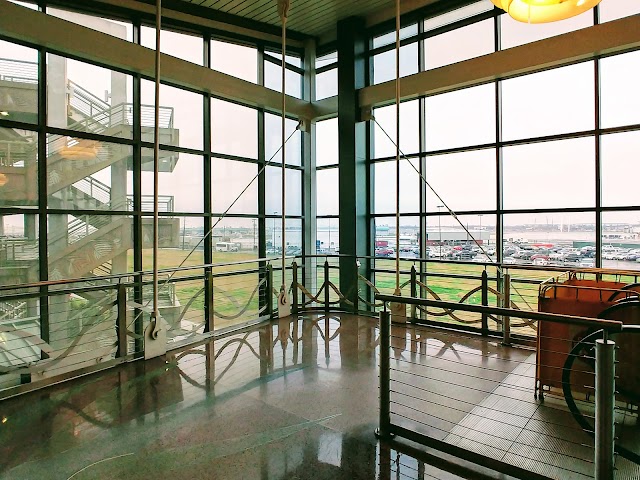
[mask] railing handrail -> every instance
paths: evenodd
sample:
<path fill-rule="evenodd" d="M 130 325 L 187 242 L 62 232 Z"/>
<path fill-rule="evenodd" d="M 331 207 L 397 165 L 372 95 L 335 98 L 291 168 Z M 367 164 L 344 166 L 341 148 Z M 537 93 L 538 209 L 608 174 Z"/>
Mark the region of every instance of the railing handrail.
<path fill-rule="evenodd" d="M 380 294 L 376 294 L 374 299 L 384 302 L 390 302 L 420 306 L 441 308 L 451 310 L 457 310 L 475 313 L 482 313 L 505 317 L 513 317 L 534 320 L 589 327 L 601 328 L 613 332 L 622 332 L 624 323 L 620 321 L 598 319 L 587 317 L 563 315 L 507 308 L 478 305 L 464 304 L 453 302 L 449 302 L 419 298 Z"/>

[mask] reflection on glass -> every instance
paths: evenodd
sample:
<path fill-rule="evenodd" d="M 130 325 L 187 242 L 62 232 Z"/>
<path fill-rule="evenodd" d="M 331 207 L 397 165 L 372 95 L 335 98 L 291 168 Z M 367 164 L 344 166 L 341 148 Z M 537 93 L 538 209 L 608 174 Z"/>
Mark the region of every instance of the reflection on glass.
<path fill-rule="evenodd" d="M 166 85 L 161 85 L 160 90 L 160 143 L 164 145 L 177 146 L 198 149 L 203 149 L 203 102 L 202 95 Z M 142 118 L 142 137 L 143 141 L 153 142 L 155 91 L 154 82 L 142 80 L 141 89 L 142 108 L 141 112 Z"/>
<path fill-rule="evenodd" d="M 203 65 L 203 41 L 202 37 L 165 30 L 161 30 L 161 52 L 199 65 Z M 142 26 L 141 31 L 141 45 L 155 50 L 156 42 L 156 30 L 153 28 Z"/>
<path fill-rule="evenodd" d="M 508 140 L 566 133 L 594 129 L 594 62 L 586 62 L 579 64 L 542 72 L 508 80 L 502 81 L 503 109 L 503 139 Z"/>
<path fill-rule="evenodd" d="M 640 123 L 640 92 L 638 88 L 640 81 L 640 51 L 601 59 L 600 64 L 600 83 L 601 99 L 600 108 L 601 116 L 600 121 L 603 128 L 613 127 Z"/>
<path fill-rule="evenodd" d="M 427 150 L 435 150 L 491 143 L 495 142 L 496 137 L 495 120 L 495 84 L 489 84 L 428 97 L 425 100 L 425 133 Z"/>
<path fill-rule="evenodd" d="M 203 160 L 201 156 L 160 150 L 159 189 L 159 212 L 166 213 L 181 212 L 194 213 L 203 212 L 204 207 L 203 194 L 204 185 L 203 178 Z M 142 152 L 144 170 L 141 175 L 142 211 L 148 212 L 153 210 L 153 171 L 152 166 L 153 150 L 144 148 Z"/>
<path fill-rule="evenodd" d="M 196 266 L 205 264 L 203 252 L 204 246 L 204 221 L 202 217 L 191 217 L 168 215 L 160 215 L 158 227 L 159 236 L 158 269 L 177 268 L 181 263 L 185 266 Z M 153 216 L 143 216 L 142 221 L 143 251 L 142 249 L 143 270 L 149 271 L 153 269 Z M 166 298 L 174 291 L 172 286 L 166 286 L 160 290 Z M 194 275 L 193 271 L 178 272 L 173 276 Z M 169 297 L 163 300 L 170 301 Z"/>
<path fill-rule="evenodd" d="M 428 212 L 437 212 L 437 207 L 444 201 L 453 211 L 496 209 L 496 157 L 494 149 L 482 150 L 448 154 L 427 157 L 425 178 L 442 199 L 442 201 L 435 196 L 431 189 L 426 188 L 426 208 Z"/>
<path fill-rule="evenodd" d="M 38 201 L 38 168 L 37 145 L 37 133 L 25 130 L 0 128 L 0 206 L 19 206 L 36 205 Z"/>
<path fill-rule="evenodd" d="M 10 214 L 0 215 L 0 285 L 15 285 L 33 283 L 39 281 L 38 219 L 38 215 Z"/>
<path fill-rule="evenodd" d="M 256 177 L 258 170 L 257 164 L 214 158 L 212 162 L 211 186 L 212 196 L 212 210 L 216 213 L 225 213 L 230 206 L 229 214 L 256 214 L 258 209 L 258 181 Z"/>
<path fill-rule="evenodd" d="M 266 188 L 265 211 L 267 215 L 282 215 L 282 193 L 281 189 L 282 182 L 281 171 L 280 167 L 267 167 L 265 171 L 266 175 Z M 285 178 L 286 184 L 286 215 L 297 216 L 302 215 L 302 196 L 301 192 L 302 184 L 302 172 L 298 170 L 287 169 Z"/>
<path fill-rule="evenodd" d="M 495 52 L 494 29 L 493 19 L 489 19 L 436 36 L 425 39 L 424 50 L 425 69 L 432 69 Z"/>
<path fill-rule="evenodd" d="M 0 40 L 0 81 L 3 85 L 0 91 L 0 119 L 12 120 L 30 123 L 37 123 L 38 107 L 37 93 L 38 87 L 38 54 L 37 50 Z"/>
<path fill-rule="evenodd" d="M 375 206 L 374 213 L 394 213 L 396 210 L 396 161 L 386 161 L 374 164 L 375 191 L 374 204 Z M 418 174 L 411 165 L 410 162 L 419 170 L 419 160 L 414 158 L 400 161 L 400 213 L 410 213 L 419 212 L 419 194 L 420 178 Z"/>
<path fill-rule="evenodd" d="M 211 107 L 212 151 L 232 155 L 256 159 L 258 155 L 257 139 L 258 135 L 258 119 L 257 110 L 240 105 L 216 99 L 211 99 Z"/>
<path fill-rule="evenodd" d="M 317 215 L 337 215 L 339 212 L 339 191 L 338 187 L 339 179 L 339 168 L 318 170 L 316 174 L 316 184 L 317 182 L 316 197 Z"/>
<path fill-rule="evenodd" d="M 592 137 L 506 147 L 503 151 L 504 209 L 592 207 L 595 205 L 595 145 Z"/>
<path fill-rule="evenodd" d="M 257 57 L 257 50 L 256 48 L 215 40 L 211 40 L 211 68 L 218 71 L 222 72 L 253 83 L 257 83 L 258 70 Z"/>
<path fill-rule="evenodd" d="M 601 161 L 602 201 L 604 206 L 625 206 L 640 205 L 640 191 L 638 187 L 638 177 L 634 174 L 638 166 L 638 153 L 640 149 L 640 132 L 634 131 L 601 136 Z"/>
<path fill-rule="evenodd" d="M 320 166 L 338 164 L 339 160 L 338 147 L 338 122 L 337 118 L 321 121 L 316 123 L 316 128 L 315 132 L 316 138 L 315 146 L 316 150 L 316 165 Z"/>
<path fill-rule="evenodd" d="M 128 168 L 132 161 L 133 151 L 132 146 L 57 135 L 47 135 L 47 177 L 48 207 L 57 209 L 78 210 L 126 211 L 132 208 L 131 200 L 133 191 L 128 183 Z M 148 151 L 146 159 L 154 156 Z"/>
<path fill-rule="evenodd" d="M 385 106 L 374 110 L 375 119 L 378 125 L 374 125 L 374 154 L 373 158 L 396 157 L 396 109 L 395 105 Z M 415 100 L 404 102 L 400 105 L 400 148 L 403 154 L 408 156 L 419 152 L 419 102 Z"/>
<path fill-rule="evenodd" d="M 265 157 L 267 161 L 281 163 L 282 159 L 282 154 L 281 150 L 282 142 L 282 122 L 281 117 L 273 114 L 265 113 L 264 119 L 265 123 Z M 285 140 L 288 140 L 285 148 L 286 160 L 286 164 L 298 166 L 302 163 L 302 131 L 296 131 L 298 125 L 297 121 L 287 118 L 285 125 Z"/>
<path fill-rule="evenodd" d="M 395 50 L 391 50 L 378 54 L 373 57 L 374 68 L 373 83 L 377 84 L 395 79 L 396 64 L 395 60 L 396 54 Z M 416 42 L 400 48 L 400 75 L 401 77 L 413 74 L 418 72 L 418 43 Z"/>
<path fill-rule="evenodd" d="M 621 270 L 640 270 L 640 212 L 636 211 L 626 211 L 622 212 L 603 212 L 602 217 L 602 264 L 603 268 L 609 268 Z"/>

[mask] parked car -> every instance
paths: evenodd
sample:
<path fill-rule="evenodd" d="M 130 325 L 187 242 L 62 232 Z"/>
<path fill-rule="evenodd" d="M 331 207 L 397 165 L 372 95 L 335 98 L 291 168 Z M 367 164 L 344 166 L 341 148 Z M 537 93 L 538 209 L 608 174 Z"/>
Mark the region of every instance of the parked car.
<path fill-rule="evenodd" d="M 595 268 L 595 260 L 591 258 L 584 258 L 579 262 L 578 266 L 584 268 Z"/>

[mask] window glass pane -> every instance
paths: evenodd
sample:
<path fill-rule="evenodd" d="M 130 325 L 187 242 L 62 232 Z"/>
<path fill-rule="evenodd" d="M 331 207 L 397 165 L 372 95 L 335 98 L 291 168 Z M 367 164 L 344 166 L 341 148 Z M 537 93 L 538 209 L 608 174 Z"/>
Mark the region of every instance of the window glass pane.
<path fill-rule="evenodd" d="M 373 57 L 374 68 L 373 83 L 376 84 L 396 79 L 396 72 L 395 62 L 396 54 L 395 50 L 390 50 Z M 418 72 L 418 41 L 400 48 L 400 75 L 401 77 L 413 74 Z"/>
<path fill-rule="evenodd" d="M 159 188 L 159 212 L 166 213 L 178 212 L 197 213 L 204 211 L 203 190 L 203 160 L 201 156 L 160 150 Z M 142 210 L 148 212 L 153 210 L 153 150 L 144 148 L 142 152 L 143 165 L 142 180 Z"/>
<path fill-rule="evenodd" d="M 495 84 L 489 84 L 429 97 L 425 98 L 425 124 L 426 146 L 427 150 L 437 150 L 458 147 L 492 143 L 496 141 L 495 112 Z"/>
<path fill-rule="evenodd" d="M 315 144 L 316 152 L 316 165 L 320 166 L 338 164 L 339 160 L 338 145 L 338 121 L 337 117 L 329 120 L 321 121 L 316 123 L 316 140 Z"/>
<path fill-rule="evenodd" d="M 128 173 L 132 160 L 133 150 L 131 146 L 58 135 L 47 135 L 47 178 L 48 206 L 51 208 L 73 210 L 116 210 L 125 211 L 129 209 L 132 191 L 128 186 Z"/>
<path fill-rule="evenodd" d="M 374 109 L 375 120 L 379 124 L 374 126 L 374 158 L 396 157 L 396 105 L 390 105 L 385 107 Z M 410 155 L 419 152 L 419 102 L 416 100 L 402 103 L 400 106 L 400 148 L 404 155 Z"/>
<path fill-rule="evenodd" d="M 474 151 L 433 156 L 427 157 L 425 178 L 446 204 L 454 211 L 496 209 L 496 157 L 494 148 L 486 150 Z M 442 203 L 428 187 L 426 193 L 426 207 L 428 212 L 436 212 Z"/>
<path fill-rule="evenodd" d="M 394 213 L 396 210 L 396 162 L 394 161 L 376 163 L 373 165 L 374 171 L 375 185 L 375 213 Z M 411 159 L 409 160 L 401 160 L 400 165 L 400 213 L 410 213 L 419 212 L 419 192 L 420 178 L 418 174 L 411 165 L 410 162 L 419 169 L 419 159 Z"/>
<path fill-rule="evenodd" d="M 495 51 L 494 30 L 494 24 L 492 19 L 483 21 L 445 33 L 425 39 L 424 51 L 425 69 L 432 69 L 491 53 Z"/>
<path fill-rule="evenodd" d="M 108 34 L 124 40 L 133 41 L 133 28 L 131 23 L 118 21 L 97 16 L 68 11 L 50 7 L 47 7 L 47 14 L 78 24 L 82 26 Z"/>
<path fill-rule="evenodd" d="M 599 19 L 600 23 L 606 22 L 635 14 L 640 13 L 640 3 L 636 0 L 618 0 L 614 1 L 608 1 L 602 2 L 598 5 L 600 18 Z"/>
<path fill-rule="evenodd" d="M 329 65 L 333 63 L 337 63 L 338 57 L 337 51 L 336 51 L 328 53 L 322 56 L 317 57 L 315 63 L 315 68 L 318 69 L 327 65 Z"/>
<path fill-rule="evenodd" d="M 226 217 L 221 219 L 214 216 L 212 220 L 214 226 L 212 234 L 213 256 L 213 263 L 233 262 L 246 260 L 258 257 L 258 219 L 254 218 L 238 218 Z"/>
<path fill-rule="evenodd" d="M 337 69 L 332 69 L 325 72 L 321 73 L 316 76 L 316 100 L 320 100 L 324 98 L 335 96 L 338 94 L 337 77 L 338 79 Z"/>
<path fill-rule="evenodd" d="M 339 219 L 335 218 L 319 218 L 317 221 L 317 231 L 316 254 L 334 254 L 339 253 Z"/>
<path fill-rule="evenodd" d="M 34 4 L 26 2 L 27 1 L 9 0 L 12 3 L 28 8 L 35 10 L 38 10 L 38 6 Z"/>
<path fill-rule="evenodd" d="M 636 173 L 638 166 L 638 157 L 640 150 L 640 131 L 620 133 L 601 136 L 602 201 L 604 206 L 625 206 L 640 205 L 640 190 L 638 186 L 638 178 Z"/>
<path fill-rule="evenodd" d="M 640 51 L 606 58 L 600 60 L 601 120 L 601 126 L 605 128 L 640 123 L 640 90 L 638 86 L 640 82 Z"/>
<path fill-rule="evenodd" d="M 374 220 L 375 236 L 374 243 L 374 253 L 377 258 L 395 258 L 396 254 L 396 217 L 376 217 Z M 400 218 L 400 256 L 405 258 L 408 257 L 415 257 L 417 252 L 419 243 L 420 221 L 418 217 L 403 217 Z M 391 276 L 380 285 L 377 282 L 382 277 L 376 276 L 376 288 L 395 288 L 395 274 L 392 281 Z M 375 268 L 386 268 L 395 269 L 395 266 L 391 260 L 375 260 Z M 407 271 L 411 264 L 406 264 L 401 266 L 401 268 L 406 267 Z M 401 277 L 401 283 L 407 280 Z"/>
<path fill-rule="evenodd" d="M 565 33 L 592 26 L 594 17 L 592 9 L 579 15 L 569 18 L 562 21 L 536 24 L 530 24 L 517 21 L 506 14 L 499 16 L 501 32 L 501 48 L 505 49 L 533 42 Z"/>
<path fill-rule="evenodd" d="M 258 115 L 255 109 L 216 99 L 211 99 L 212 151 L 249 158 L 258 158 Z"/>
<path fill-rule="evenodd" d="M 462 20 L 481 13 L 491 10 L 493 7 L 492 3 L 483 0 L 451 11 L 428 19 L 424 21 L 424 31 L 427 31 Z"/>
<path fill-rule="evenodd" d="M 273 90 L 281 91 L 281 67 L 271 62 L 265 61 L 264 64 L 264 86 Z M 301 98 L 302 94 L 302 75 L 287 69 L 285 81 L 286 83 L 286 93 L 297 98 Z"/>
<path fill-rule="evenodd" d="M 38 219 L 38 215 L 6 214 L 0 216 L 0 285 L 6 285 L 30 283 L 34 283 L 39 281 Z"/>
<path fill-rule="evenodd" d="M 5 119 L 31 123 L 37 123 L 38 105 L 37 95 L 38 87 L 38 54 L 37 50 L 0 40 L 0 79 L 0 119 Z"/>
<path fill-rule="evenodd" d="M 258 170 L 258 166 L 252 163 L 213 158 L 212 163 L 211 185 L 212 195 L 212 212 L 223 214 L 231 207 L 229 214 L 256 214 L 258 210 L 258 181 L 256 177 Z M 242 193 L 247 186 L 247 190 Z"/>
<path fill-rule="evenodd" d="M 49 280 L 56 280 L 109 275 L 117 273 L 125 273 L 132 270 L 132 263 L 129 255 L 133 249 L 132 226 L 132 218 L 124 215 L 55 214 L 48 216 L 48 250 Z M 150 228 L 152 221 L 143 232 L 153 238 Z"/>
<path fill-rule="evenodd" d="M 282 159 L 282 153 L 280 149 L 282 142 L 281 128 L 282 122 L 281 117 L 273 114 L 265 113 L 265 156 L 267 161 L 281 163 Z M 302 159 L 301 147 L 302 143 L 302 132 L 296 129 L 299 122 L 287 118 L 285 125 L 285 140 L 289 139 L 286 144 L 285 150 L 286 158 L 286 164 L 300 166 Z"/>
<path fill-rule="evenodd" d="M 266 167 L 266 188 L 265 211 L 267 215 L 282 215 L 281 168 L 278 167 Z M 301 190 L 302 186 L 302 176 L 300 170 L 286 169 L 286 216 L 300 216 L 302 212 Z"/>
<path fill-rule="evenodd" d="M 503 108 L 503 139 L 508 140 L 566 133 L 594 129 L 594 66 L 593 61 L 579 64 L 507 80 L 502 82 Z"/>
<path fill-rule="evenodd" d="M 132 139 L 133 122 L 132 102 L 132 76 L 100 67 L 51 54 L 47 54 L 47 93 L 48 97 L 47 112 L 47 121 L 50 126 Z"/>
<path fill-rule="evenodd" d="M 594 141 L 592 137 L 506 147 L 503 151 L 504 209 L 591 207 L 595 205 L 595 158 Z"/>
<path fill-rule="evenodd" d="M 202 37 L 193 35 L 175 32 L 163 29 L 161 32 L 161 52 L 199 65 L 203 65 L 203 41 Z M 156 32 L 154 28 L 142 26 L 141 31 L 141 45 L 155 50 L 156 40 Z"/>
<path fill-rule="evenodd" d="M 285 55 L 285 62 L 296 67 L 301 68 L 302 66 L 302 60 L 300 57 L 292 55 Z M 280 62 L 282 58 L 281 52 L 276 52 L 265 50 L 265 54 L 276 59 Z"/>
<path fill-rule="evenodd" d="M 211 68 L 218 71 L 234 76 L 253 83 L 257 83 L 258 70 L 257 55 L 257 50 L 256 48 L 215 40 L 211 40 Z"/>
<path fill-rule="evenodd" d="M 185 147 L 196 149 L 203 149 L 203 97 L 199 94 L 162 84 L 160 90 L 160 143 L 164 145 Z M 141 96 L 142 100 L 142 141 L 153 142 L 154 111 L 155 99 L 155 87 L 152 81 L 142 80 Z"/>
<path fill-rule="evenodd" d="M 18 129 L 0 128 L 0 206 L 17 206 L 38 205 L 38 168 L 37 145 L 37 133 Z"/>
<path fill-rule="evenodd" d="M 484 215 L 459 215 L 457 221 L 452 215 L 448 214 L 446 208 L 442 207 L 437 210 L 443 214 L 441 215 L 426 217 L 426 225 L 425 252 L 428 258 L 457 261 L 492 262 L 496 261 L 495 250 L 495 224 L 496 216 L 488 214 Z M 478 245 L 482 245 L 483 250 Z"/>
<path fill-rule="evenodd" d="M 169 216 L 160 216 L 158 226 L 159 234 L 158 269 L 177 268 L 184 260 L 184 266 L 195 266 L 204 264 L 203 246 L 204 242 L 199 243 L 204 235 L 204 221 L 202 217 Z M 143 253 L 143 270 L 150 272 L 153 268 L 153 216 L 146 216 L 142 219 Z M 160 294 L 166 298 L 173 293 L 175 287 L 164 285 L 161 275 L 161 281 Z M 176 276 L 194 274 L 194 271 L 176 272 Z M 151 299 L 152 293 L 150 288 L 148 295 L 146 289 L 144 293 L 146 298 Z"/>
<path fill-rule="evenodd" d="M 396 39 L 395 30 L 386 34 L 380 36 L 374 37 L 373 42 L 373 48 L 377 48 L 386 45 L 390 44 L 395 43 Z M 414 24 L 401 28 L 400 33 L 400 41 L 410 37 L 418 34 L 418 25 Z"/>
<path fill-rule="evenodd" d="M 640 230 L 638 226 L 640 225 L 640 211 L 625 211 L 623 212 L 603 212 L 602 217 L 603 230 L 602 235 L 602 260 L 603 268 L 609 268 L 621 270 L 640 270 Z"/>
<path fill-rule="evenodd" d="M 595 227 L 595 214 L 591 212 L 553 213 L 543 213 L 530 214 L 510 214 L 504 216 L 504 238 L 503 251 L 505 264 L 532 264 L 542 266 L 595 267 L 595 250 L 582 248 L 595 245 L 596 232 Z"/>
<path fill-rule="evenodd" d="M 338 215 L 339 211 L 339 191 L 338 187 L 339 179 L 339 168 L 318 170 L 316 174 L 316 197 L 317 215 Z"/>

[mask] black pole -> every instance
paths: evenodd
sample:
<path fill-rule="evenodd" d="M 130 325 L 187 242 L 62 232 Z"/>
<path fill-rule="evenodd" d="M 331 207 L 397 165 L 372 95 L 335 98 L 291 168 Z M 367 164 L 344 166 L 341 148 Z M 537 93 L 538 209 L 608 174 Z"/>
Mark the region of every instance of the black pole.
<path fill-rule="evenodd" d="M 379 312 L 380 350 L 380 396 L 379 419 L 379 426 L 375 433 L 378 438 L 386 438 L 390 437 L 390 426 L 391 422 L 390 417 L 390 345 L 391 323 L 391 313 L 387 310 Z"/>
<path fill-rule="evenodd" d="M 482 295 L 482 306 L 488 306 L 488 275 L 486 269 L 482 273 L 482 291 L 481 289 Z M 487 335 L 489 330 L 488 325 L 488 314 L 484 312 L 482 314 L 482 334 Z"/>

